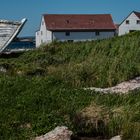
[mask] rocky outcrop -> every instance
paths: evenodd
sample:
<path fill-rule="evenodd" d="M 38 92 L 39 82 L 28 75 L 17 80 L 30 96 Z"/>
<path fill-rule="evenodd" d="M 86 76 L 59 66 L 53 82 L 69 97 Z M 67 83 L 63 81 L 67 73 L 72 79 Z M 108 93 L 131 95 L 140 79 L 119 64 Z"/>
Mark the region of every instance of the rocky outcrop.
<path fill-rule="evenodd" d="M 84 88 L 84 90 L 93 90 L 97 92 L 106 93 L 121 93 L 122 94 L 130 92 L 128 91 L 133 91 L 139 89 L 140 89 L 140 77 L 136 77 L 135 79 L 123 82 L 113 87 L 107 88 L 95 88 L 97 87 Z"/>
<path fill-rule="evenodd" d="M 121 140 L 121 136 L 114 136 L 116 137 L 111 138 L 111 140 Z"/>
<path fill-rule="evenodd" d="M 52 131 L 51 131 L 42 136 L 36 137 L 35 140 L 71 140 L 72 131 L 69 131 L 67 127 L 63 126 L 59 127 L 57 127 Z"/>

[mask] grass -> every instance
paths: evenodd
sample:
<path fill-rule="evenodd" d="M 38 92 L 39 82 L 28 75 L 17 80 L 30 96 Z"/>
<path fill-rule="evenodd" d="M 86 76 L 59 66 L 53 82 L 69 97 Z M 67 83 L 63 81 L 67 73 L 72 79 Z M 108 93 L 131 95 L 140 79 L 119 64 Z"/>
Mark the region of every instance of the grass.
<path fill-rule="evenodd" d="M 84 91 L 80 89 L 75 90 L 68 87 L 64 86 L 62 82 L 57 81 L 51 77 L 50 79 L 42 78 L 37 78 L 15 77 L 13 78 L 5 76 L 4 79 L 1 76 L 0 88 L 1 86 L 0 97 L 0 120 L 1 124 L 0 131 L 0 138 L 4 140 L 11 139 L 29 139 L 35 137 L 36 135 L 40 135 L 44 134 L 59 125 L 66 125 L 78 135 L 91 136 L 97 136 L 110 137 L 121 133 L 124 137 L 124 139 L 132 139 L 136 140 L 140 138 L 139 136 L 140 122 L 140 113 L 139 109 L 140 105 L 140 92 L 131 93 L 127 95 L 103 95 L 89 91 Z"/>
<path fill-rule="evenodd" d="M 63 43 L 55 42 L 49 45 L 36 50 L 25 53 L 18 58 L 4 59 L 0 59 L 0 64 L 5 67 L 9 67 L 7 73 L 13 75 L 19 73 L 25 75 L 43 75 L 47 76 L 54 75 L 57 79 L 61 79 L 67 84 L 74 87 L 84 87 L 82 86 L 90 87 L 88 86 L 104 87 L 113 86 L 122 81 L 130 79 L 140 74 L 140 66 L 139 64 L 140 60 L 139 56 L 140 56 L 140 32 L 135 32 L 122 37 L 117 37 L 110 39 L 99 41 L 101 40 L 88 42 L 67 43 L 67 42 Z"/>
<path fill-rule="evenodd" d="M 0 138 L 4 140 L 5 139 L 28 139 L 36 135 L 40 135 L 49 131 L 58 125 L 65 125 L 72 126 L 70 119 L 74 116 L 75 112 L 88 105 L 92 99 L 92 95 L 85 96 L 84 91 L 77 91 L 62 87 L 59 82 L 52 79 L 39 78 L 27 79 L 24 77 L 15 77 L 13 78 L 9 77 L 5 77 L 0 83 L 1 90 L 0 93 L 0 120 L 1 124 L 0 133 Z"/>
<path fill-rule="evenodd" d="M 77 129 L 81 132 L 78 133 L 83 133 L 87 132 L 87 135 L 91 133 L 91 136 L 96 135 L 112 136 L 117 135 L 122 135 L 123 139 L 126 140 L 130 139 L 131 140 L 138 140 L 140 137 L 140 120 L 139 118 L 140 112 L 138 108 L 140 107 L 139 99 L 140 99 L 139 91 L 137 92 L 131 93 L 127 95 L 100 95 L 93 93 L 93 99 L 92 104 L 82 110 L 81 111 L 79 115 L 80 115 L 80 120 L 78 124 L 79 124 L 81 129 Z"/>
<path fill-rule="evenodd" d="M 111 94 L 101 95 L 92 91 L 85 91 L 81 88 L 90 86 L 105 87 L 112 86 L 122 81 L 130 79 L 136 76 L 140 75 L 140 32 L 135 32 L 122 37 L 117 37 L 110 39 L 100 41 L 100 40 L 88 42 L 66 43 L 68 42 L 63 43 L 55 42 L 46 46 L 44 46 L 36 50 L 27 52 L 15 58 L 0 58 L 0 89 L 0 139 L 6 140 L 8 139 L 12 140 L 21 139 L 30 139 L 38 135 L 42 135 L 60 125 L 66 125 L 73 131 L 75 135 L 96 136 L 100 136 L 108 138 L 115 135 L 121 134 L 124 140 L 140 140 L 140 110 L 139 112 L 140 104 L 140 91 L 136 91 L 127 95 L 109 95 Z"/>

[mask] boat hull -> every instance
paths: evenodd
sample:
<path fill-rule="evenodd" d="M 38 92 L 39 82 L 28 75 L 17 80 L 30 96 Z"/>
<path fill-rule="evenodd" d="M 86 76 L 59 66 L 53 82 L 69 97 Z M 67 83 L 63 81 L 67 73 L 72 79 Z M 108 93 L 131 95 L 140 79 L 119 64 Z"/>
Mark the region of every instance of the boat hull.
<path fill-rule="evenodd" d="M 27 20 L 28 19 L 23 19 L 19 22 L 10 21 L 4 20 L 0 20 L 0 53 L 4 52 L 4 51 L 7 47 L 19 33 L 22 29 Z"/>

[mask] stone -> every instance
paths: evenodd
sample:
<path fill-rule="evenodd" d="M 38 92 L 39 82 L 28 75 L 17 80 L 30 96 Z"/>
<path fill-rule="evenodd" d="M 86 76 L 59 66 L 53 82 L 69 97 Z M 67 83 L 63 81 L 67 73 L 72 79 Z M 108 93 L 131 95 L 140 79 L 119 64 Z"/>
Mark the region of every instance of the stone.
<path fill-rule="evenodd" d="M 73 134 L 72 131 L 68 130 L 68 128 L 64 126 L 59 127 L 59 126 L 54 129 L 54 130 L 47 133 L 46 134 L 35 138 L 35 140 L 71 140 L 71 135 Z"/>
<path fill-rule="evenodd" d="M 140 77 L 137 77 L 133 79 L 128 81 L 125 81 L 113 87 L 105 88 L 95 88 L 97 87 L 84 88 L 84 90 L 93 90 L 100 93 L 112 93 L 125 94 L 130 93 L 128 92 L 140 89 Z"/>
<path fill-rule="evenodd" d="M 1 66 L 0 67 L 0 72 L 6 73 L 7 71 L 7 69 Z"/>
<path fill-rule="evenodd" d="M 117 135 L 119 136 L 116 136 L 110 139 L 111 140 L 121 140 L 121 136 Z"/>

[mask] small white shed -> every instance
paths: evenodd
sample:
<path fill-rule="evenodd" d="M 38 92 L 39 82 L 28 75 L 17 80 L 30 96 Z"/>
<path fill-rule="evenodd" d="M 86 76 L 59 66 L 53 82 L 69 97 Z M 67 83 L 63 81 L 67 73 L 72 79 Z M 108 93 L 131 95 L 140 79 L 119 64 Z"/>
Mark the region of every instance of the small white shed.
<path fill-rule="evenodd" d="M 140 30 L 140 13 L 135 11 L 134 11 L 130 13 L 122 22 L 119 26 L 119 36 L 124 35 L 131 32 L 135 31 Z"/>

